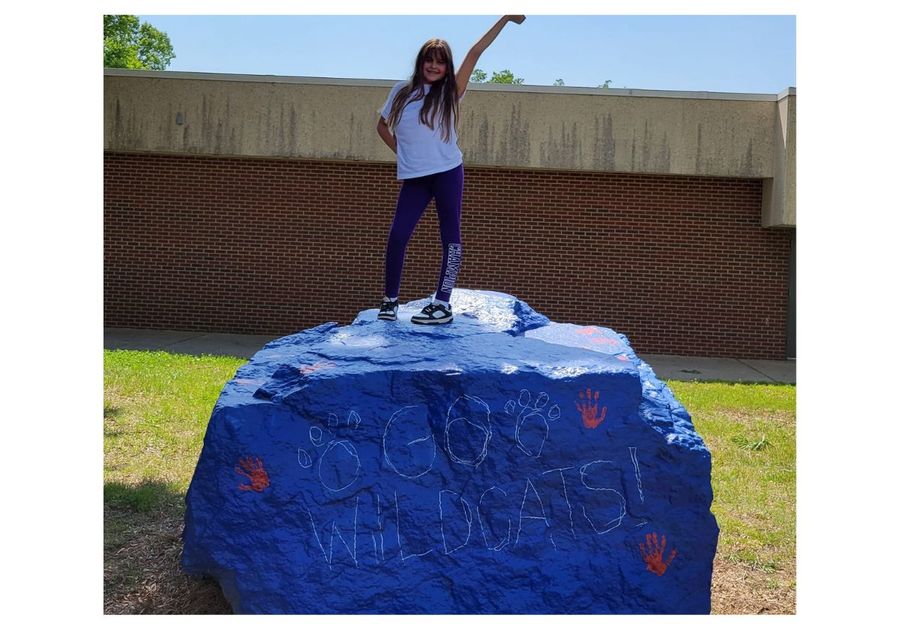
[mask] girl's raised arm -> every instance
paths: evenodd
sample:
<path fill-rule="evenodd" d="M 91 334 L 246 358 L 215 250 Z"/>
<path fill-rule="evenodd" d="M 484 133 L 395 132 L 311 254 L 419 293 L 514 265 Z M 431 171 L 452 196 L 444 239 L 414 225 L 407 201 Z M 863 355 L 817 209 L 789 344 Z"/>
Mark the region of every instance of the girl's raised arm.
<path fill-rule="evenodd" d="M 459 98 L 461 98 L 467 87 L 471 75 L 474 70 L 478 60 L 483 52 L 487 49 L 507 23 L 511 21 L 517 24 L 521 24 L 525 19 L 525 15 L 505 15 L 474 45 L 468 53 L 456 74 L 457 92 Z"/>

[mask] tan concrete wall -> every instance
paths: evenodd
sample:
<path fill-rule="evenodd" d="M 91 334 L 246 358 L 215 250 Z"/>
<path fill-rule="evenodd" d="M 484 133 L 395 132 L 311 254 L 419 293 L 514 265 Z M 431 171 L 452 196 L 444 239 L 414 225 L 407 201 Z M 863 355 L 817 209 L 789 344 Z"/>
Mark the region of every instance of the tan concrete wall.
<path fill-rule="evenodd" d="M 774 135 L 775 143 L 773 156 L 775 177 L 764 180 L 762 224 L 766 227 L 789 227 L 796 226 L 796 96 L 792 94 L 783 94 L 778 102 L 776 124 Z"/>
<path fill-rule="evenodd" d="M 141 151 L 217 155 L 390 161 L 392 155 L 374 131 L 376 114 L 391 85 L 332 85 L 313 83 L 242 81 L 200 78 L 167 78 L 165 73 L 140 72 L 132 76 L 105 76 L 105 149 L 113 151 Z"/>
<path fill-rule="evenodd" d="M 471 163 L 504 166 L 647 173 L 748 177 L 761 178 L 773 176 L 773 139 L 771 131 L 775 120 L 775 108 L 771 102 L 648 97 L 643 96 L 490 92 L 473 93 L 461 118 L 461 147 Z"/>
<path fill-rule="evenodd" d="M 635 90 L 477 85 L 468 92 L 461 108 L 459 140 L 467 165 L 500 167 L 762 178 L 766 195 L 762 218 L 764 225 L 794 225 L 794 90 L 780 99 L 775 95 L 694 93 Z M 105 149 L 112 151 L 129 151 L 391 162 L 395 159 L 374 131 L 377 114 L 394 80 L 327 79 L 109 70 L 105 71 Z"/>

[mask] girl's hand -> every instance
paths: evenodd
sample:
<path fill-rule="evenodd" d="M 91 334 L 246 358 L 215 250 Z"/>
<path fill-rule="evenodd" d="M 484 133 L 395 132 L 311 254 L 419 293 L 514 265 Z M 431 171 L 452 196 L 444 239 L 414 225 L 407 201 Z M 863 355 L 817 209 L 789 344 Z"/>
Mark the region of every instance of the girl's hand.
<path fill-rule="evenodd" d="M 471 75 L 480 56 L 495 39 L 508 22 L 512 21 L 520 25 L 525 19 L 525 15 L 503 15 L 493 26 L 469 51 L 456 73 L 457 91 L 457 97 L 461 99 L 465 92 Z"/>

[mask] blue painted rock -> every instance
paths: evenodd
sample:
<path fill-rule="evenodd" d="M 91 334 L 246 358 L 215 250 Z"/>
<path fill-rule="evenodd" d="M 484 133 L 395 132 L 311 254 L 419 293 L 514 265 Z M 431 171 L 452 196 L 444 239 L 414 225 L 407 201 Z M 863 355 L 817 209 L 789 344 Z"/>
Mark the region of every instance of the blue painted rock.
<path fill-rule="evenodd" d="M 718 528 L 711 511 L 710 455 L 683 406 L 633 351 L 624 337 L 606 328 L 552 322 L 511 295 L 458 289 L 454 293 L 455 322 L 444 326 L 412 326 L 410 319 L 426 302 L 416 301 L 401 307 L 398 322 L 377 321 L 375 310 L 363 311 L 349 327 L 330 323 L 270 342 L 240 369 L 223 390 L 210 419 L 201 455 L 187 495 L 183 567 L 188 574 L 214 576 L 237 613 L 707 613 Z"/>

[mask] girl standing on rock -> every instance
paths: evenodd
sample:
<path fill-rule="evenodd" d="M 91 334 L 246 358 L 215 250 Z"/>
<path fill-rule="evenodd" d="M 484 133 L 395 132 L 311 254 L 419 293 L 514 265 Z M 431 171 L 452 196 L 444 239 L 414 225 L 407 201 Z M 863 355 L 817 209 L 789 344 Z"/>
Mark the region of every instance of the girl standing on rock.
<path fill-rule="evenodd" d="M 458 108 L 478 59 L 508 22 L 523 23 L 525 16 L 506 15 L 502 17 L 468 52 L 459 70 L 455 72 L 450 46 L 442 39 L 430 39 L 419 50 L 411 80 L 395 84 L 382 108 L 377 127 L 378 134 L 397 157 L 397 180 L 403 180 L 386 249 L 384 295 L 378 319 L 396 320 L 399 303 L 399 288 L 407 245 L 415 227 L 429 202 L 434 199 L 439 221 L 443 251 L 441 270 L 433 301 L 410 320 L 417 324 L 447 324 L 453 319 L 450 297 L 460 268 L 462 253 L 460 229 L 463 182 L 463 157 L 457 143 Z"/>

